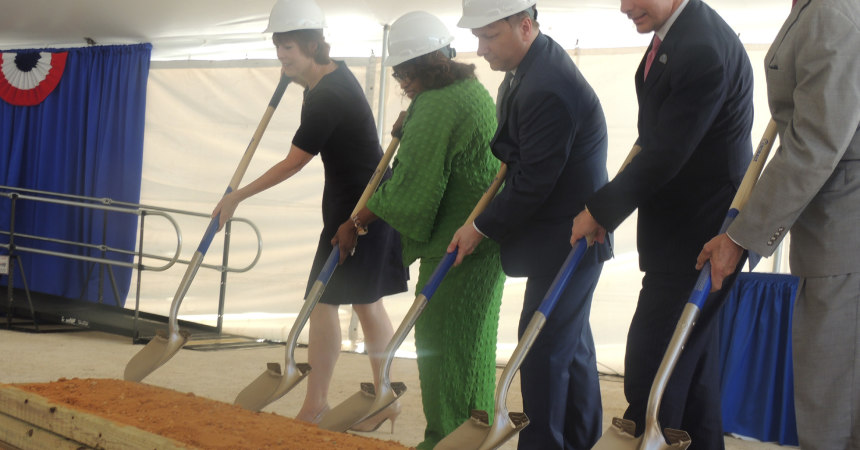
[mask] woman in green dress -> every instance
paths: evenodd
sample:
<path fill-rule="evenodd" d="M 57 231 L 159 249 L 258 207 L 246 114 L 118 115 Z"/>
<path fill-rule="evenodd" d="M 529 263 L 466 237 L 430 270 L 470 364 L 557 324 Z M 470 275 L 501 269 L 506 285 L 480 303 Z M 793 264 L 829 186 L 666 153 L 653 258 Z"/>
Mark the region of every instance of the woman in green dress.
<path fill-rule="evenodd" d="M 411 12 L 392 23 L 389 38 L 389 64 L 394 66 L 394 77 L 411 101 L 402 122 L 400 147 L 394 160 L 392 177 L 381 184 L 364 209 L 341 226 L 333 242 L 341 245 L 341 255 L 347 255 L 362 238 L 357 238 L 355 231 L 379 217 L 401 233 L 404 265 L 420 260 L 417 289 L 419 293 L 443 257 L 453 234 L 464 222 L 498 171 L 500 164 L 490 151 L 489 143 L 496 129 L 495 108 L 491 96 L 475 77 L 475 66 L 454 62 L 449 44 L 453 38 L 439 19 L 425 12 Z M 424 440 L 417 449 L 430 449 L 467 419 L 472 409 L 492 411 L 495 382 L 495 355 L 500 304 L 505 277 L 501 267 L 498 245 L 488 238 L 460 265 L 451 269 L 415 324 L 415 340 L 424 411 L 427 423 Z M 352 428 L 358 431 L 370 431 L 386 420 L 394 421 L 401 408 L 395 404 Z"/>

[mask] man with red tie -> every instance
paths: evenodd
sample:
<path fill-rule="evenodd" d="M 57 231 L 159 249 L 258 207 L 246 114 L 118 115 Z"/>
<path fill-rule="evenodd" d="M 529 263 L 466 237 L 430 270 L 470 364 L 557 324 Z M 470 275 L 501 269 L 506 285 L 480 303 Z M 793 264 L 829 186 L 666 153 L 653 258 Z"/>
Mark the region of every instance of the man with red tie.
<path fill-rule="evenodd" d="M 599 243 L 638 207 L 637 245 L 640 267 L 644 274 L 637 307 L 629 329 L 625 361 L 625 395 L 630 405 L 623 416 L 636 422 L 638 436 L 643 431 L 649 390 L 672 334 L 697 277 L 696 258 L 703 244 L 717 232 L 750 160 L 753 146 L 751 141 L 753 77 L 749 58 L 736 35 L 718 14 L 700 0 L 621 0 L 621 11 L 631 19 L 640 33 L 653 33 L 653 40 L 634 77 L 639 106 L 637 144 L 642 150 L 626 168 L 585 202 L 586 208 L 576 216 L 572 230 L 572 242 L 585 235 L 593 235 Z M 670 379 L 658 416 L 661 425 L 688 431 L 695 449 L 724 449 L 721 421 L 718 333 L 715 319 L 719 301 L 708 302 Z"/>

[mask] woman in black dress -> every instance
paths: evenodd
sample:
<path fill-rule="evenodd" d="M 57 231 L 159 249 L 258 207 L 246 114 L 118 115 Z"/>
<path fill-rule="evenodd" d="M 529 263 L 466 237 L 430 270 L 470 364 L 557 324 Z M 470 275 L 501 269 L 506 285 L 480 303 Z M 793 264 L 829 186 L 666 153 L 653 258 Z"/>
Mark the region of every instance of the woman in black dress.
<path fill-rule="evenodd" d="M 223 197 L 213 214 L 221 213 L 221 225 L 233 215 L 239 202 L 287 179 L 299 171 L 317 154 L 322 158 L 325 176 L 322 204 L 323 227 L 308 282 L 306 294 L 314 282 L 332 248 L 331 240 L 340 224 L 348 219 L 382 156 L 373 116 L 359 83 L 343 62 L 331 60 L 322 31 L 324 24 L 322 13 L 312 0 L 279 0 L 272 12 L 268 31 L 274 32 L 273 39 L 284 74 L 305 88 L 300 124 L 287 157 L 249 184 Z M 328 388 L 341 346 L 341 332 L 337 309 L 342 304 L 352 304 L 361 324 L 375 382 L 385 349 L 393 334 L 393 329 L 380 297 L 407 290 L 407 269 L 402 265 L 399 235 L 387 224 L 379 221 L 372 224 L 351 258 L 337 268 L 310 317 L 308 358 L 312 369 L 308 377 L 307 395 L 296 419 L 317 423 L 328 409 L 327 398 Z"/>

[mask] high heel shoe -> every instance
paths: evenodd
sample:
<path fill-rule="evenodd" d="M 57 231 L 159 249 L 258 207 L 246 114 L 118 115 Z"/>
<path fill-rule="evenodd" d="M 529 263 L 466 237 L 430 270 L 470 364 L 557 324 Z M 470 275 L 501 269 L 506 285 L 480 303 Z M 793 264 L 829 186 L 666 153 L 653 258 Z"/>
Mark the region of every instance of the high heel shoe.
<path fill-rule="evenodd" d="M 321 410 L 310 420 L 299 419 L 297 415 L 296 420 L 302 421 L 313 424 L 319 424 L 323 417 L 328 413 L 330 409 L 328 405 L 325 405 L 322 410 Z"/>
<path fill-rule="evenodd" d="M 349 428 L 351 431 L 362 432 L 374 432 L 387 420 L 389 420 L 391 425 L 390 430 L 390 434 L 394 434 L 395 422 L 401 411 L 400 403 L 396 401 L 381 411 L 372 416 L 367 418 Z"/>
<path fill-rule="evenodd" d="M 311 422 L 313 424 L 318 424 L 320 423 L 322 418 L 328 413 L 330 409 L 328 405 L 326 405 L 314 418 Z"/>

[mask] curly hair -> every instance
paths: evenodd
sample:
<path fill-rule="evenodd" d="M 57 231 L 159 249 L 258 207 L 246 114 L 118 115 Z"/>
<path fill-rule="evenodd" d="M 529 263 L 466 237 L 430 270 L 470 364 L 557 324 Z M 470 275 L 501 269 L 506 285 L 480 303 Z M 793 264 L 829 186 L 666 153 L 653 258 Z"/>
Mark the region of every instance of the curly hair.
<path fill-rule="evenodd" d="M 278 32 L 273 34 L 272 38 L 273 42 L 276 46 L 287 42 L 293 42 L 298 46 L 302 54 L 313 59 L 317 64 L 324 65 L 331 62 L 329 54 L 330 50 L 330 46 L 325 40 L 322 30 L 316 29 L 302 29 L 285 32 Z M 317 44 L 314 50 L 313 44 Z"/>
<path fill-rule="evenodd" d="M 402 77 L 418 80 L 424 88 L 429 90 L 442 88 L 464 79 L 476 79 L 475 71 L 476 67 L 474 64 L 465 64 L 453 61 L 441 51 L 437 50 L 433 52 L 416 57 L 394 66 L 394 72 L 395 78 Z"/>

